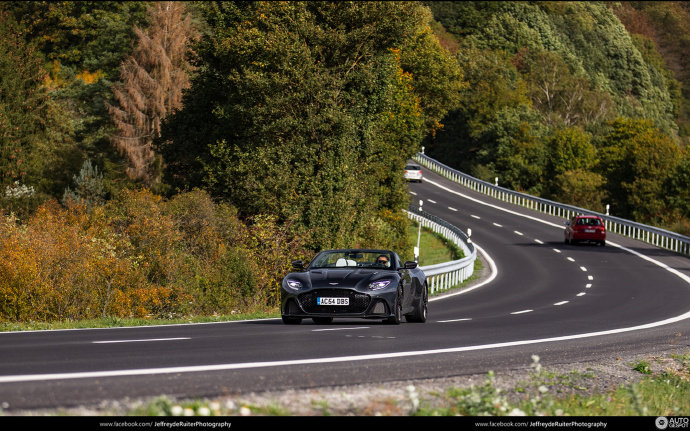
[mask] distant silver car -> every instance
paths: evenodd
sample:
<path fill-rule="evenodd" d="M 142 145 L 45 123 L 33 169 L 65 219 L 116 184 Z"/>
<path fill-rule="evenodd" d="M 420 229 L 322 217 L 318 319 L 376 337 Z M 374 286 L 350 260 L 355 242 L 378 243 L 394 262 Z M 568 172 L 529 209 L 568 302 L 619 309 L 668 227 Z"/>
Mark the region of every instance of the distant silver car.
<path fill-rule="evenodd" d="M 419 182 L 421 183 L 423 178 L 421 167 L 413 164 L 409 164 L 405 166 L 404 176 L 406 180 L 410 181 Z"/>

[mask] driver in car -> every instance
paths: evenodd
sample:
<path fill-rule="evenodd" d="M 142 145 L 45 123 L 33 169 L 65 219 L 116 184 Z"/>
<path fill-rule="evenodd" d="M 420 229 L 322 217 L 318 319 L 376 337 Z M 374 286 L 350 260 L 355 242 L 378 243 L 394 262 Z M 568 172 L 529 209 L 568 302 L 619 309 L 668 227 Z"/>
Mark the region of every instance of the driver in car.
<path fill-rule="evenodd" d="M 376 264 L 386 268 L 389 267 L 389 260 L 388 256 L 384 255 L 381 255 L 377 258 L 376 263 Z"/>

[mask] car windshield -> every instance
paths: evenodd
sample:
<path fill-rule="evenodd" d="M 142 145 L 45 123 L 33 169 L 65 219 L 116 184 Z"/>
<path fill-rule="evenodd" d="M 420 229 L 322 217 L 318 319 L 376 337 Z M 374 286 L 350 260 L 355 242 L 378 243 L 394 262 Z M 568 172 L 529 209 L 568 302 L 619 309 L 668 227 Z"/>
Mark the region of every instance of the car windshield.
<path fill-rule="evenodd" d="M 385 251 L 371 251 L 349 250 L 340 250 L 336 251 L 330 251 L 319 253 L 309 265 L 309 269 L 322 268 L 339 268 L 356 267 L 386 269 L 395 269 L 392 253 Z"/>
<path fill-rule="evenodd" d="M 596 218 L 579 218 L 577 222 L 578 225 L 599 226 L 601 223 L 600 219 Z"/>
<path fill-rule="evenodd" d="M 418 166 L 412 165 L 407 165 L 405 168 L 405 170 L 420 170 L 422 169 Z"/>

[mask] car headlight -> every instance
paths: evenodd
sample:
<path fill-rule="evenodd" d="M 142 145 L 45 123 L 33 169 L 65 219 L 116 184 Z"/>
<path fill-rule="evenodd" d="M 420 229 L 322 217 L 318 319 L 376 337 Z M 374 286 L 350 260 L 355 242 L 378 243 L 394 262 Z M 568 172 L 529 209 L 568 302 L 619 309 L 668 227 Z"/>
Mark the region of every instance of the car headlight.
<path fill-rule="evenodd" d="M 302 283 L 300 281 L 294 280 L 286 280 L 286 283 L 288 287 L 294 290 L 298 290 L 302 287 Z"/>
<path fill-rule="evenodd" d="M 381 281 L 377 281 L 370 283 L 368 287 L 373 290 L 383 289 L 384 288 L 388 286 L 391 282 L 391 280 L 379 280 Z"/>

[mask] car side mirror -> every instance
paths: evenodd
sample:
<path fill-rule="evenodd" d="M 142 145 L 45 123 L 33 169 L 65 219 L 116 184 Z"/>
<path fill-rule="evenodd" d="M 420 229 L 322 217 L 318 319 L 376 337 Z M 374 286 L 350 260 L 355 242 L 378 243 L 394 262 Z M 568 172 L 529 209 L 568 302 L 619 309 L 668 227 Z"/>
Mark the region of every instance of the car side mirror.
<path fill-rule="evenodd" d="M 293 269 L 300 270 L 304 270 L 304 262 L 301 260 L 295 260 L 297 261 L 293 261 L 292 264 Z"/>
<path fill-rule="evenodd" d="M 404 264 L 404 268 L 407 269 L 413 269 L 417 268 L 418 265 L 417 262 L 411 261 L 406 261 Z"/>

